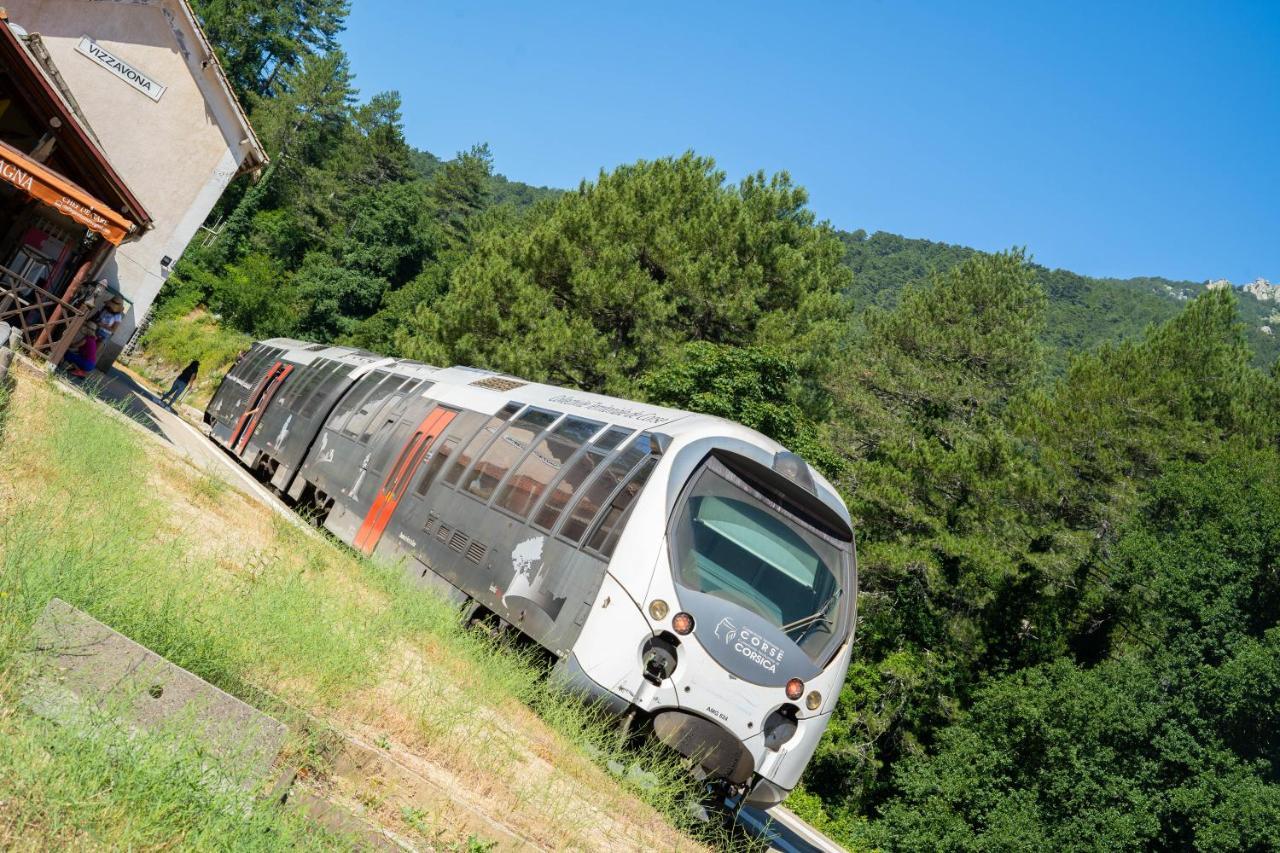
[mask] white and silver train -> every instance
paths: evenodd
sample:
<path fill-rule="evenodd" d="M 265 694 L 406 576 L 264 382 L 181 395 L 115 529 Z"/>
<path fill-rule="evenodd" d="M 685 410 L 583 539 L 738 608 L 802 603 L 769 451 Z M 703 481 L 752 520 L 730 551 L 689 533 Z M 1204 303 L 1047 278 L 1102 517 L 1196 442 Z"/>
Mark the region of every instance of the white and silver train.
<path fill-rule="evenodd" d="M 758 806 L 776 805 L 795 786 L 830 718 L 849 664 L 855 619 L 857 573 L 850 515 L 831 484 L 800 458 L 754 430 L 719 418 L 540 384 L 466 367 L 441 368 L 347 348 L 277 338 L 254 344 L 229 372 L 204 413 L 213 438 L 295 504 L 356 550 L 403 565 L 415 582 L 437 590 L 474 613 L 493 614 L 555 655 L 558 669 L 575 687 L 622 713 L 648 721 L 659 739 L 694 761 L 702 773 Z"/>

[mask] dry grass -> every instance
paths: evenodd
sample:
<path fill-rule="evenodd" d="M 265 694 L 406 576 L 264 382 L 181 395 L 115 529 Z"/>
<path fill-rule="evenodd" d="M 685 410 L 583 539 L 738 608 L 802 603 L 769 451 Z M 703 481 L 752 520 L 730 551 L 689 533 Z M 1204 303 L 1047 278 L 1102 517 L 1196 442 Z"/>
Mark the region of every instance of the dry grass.
<path fill-rule="evenodd" d="M 643 850 L 699 848 L 681 829 L 688 790 L 669 760 L 615 752 L 608 722 L 539 681 L 532 663 L 459 629 L 454 611 L 425 592 L 409 587 L 396 567 L 376 566 L 319 537 L 308 536 L 244 494 L 167 453 L 88 403 L 56 393 L 40 379 L 22 378 L 17 384 L 0 458 L 0 620 L 0 671 L 49 597 L 60 596 L 223 688 L 288 720 L 293 734 L 285 753 L 302 764 L 304 784 L 329 795 L 419 846 L 468 848 L 481 839 L 507 847 Z M 185 844 L 204 834 L 181 823 L 163 822 L 140 835 L 113 835 L 123 823 L 146 826 L 100 791 L 103 808 L 60 813 L 56 802 L 36 803 L 48 788 L 0 782 L 0 846 L 79 846 L 84 838 L 110 837 L 133 846 Z M 662 782 L 652 791 L 636 791 L 600 767 L 606 758 L 652 765 Z M 13 686 L 0 676 L 0 736 L 24 737 L 12 709 Z M 277 835 L 291 844 L 317 841 L 297 828 Z M 21 836 L 4 835 L 4 827 L 21 826 Z M 57 749 L 47 756 L 56 779 Z M 385 761 L 352 760 L 373 753 Z"/>

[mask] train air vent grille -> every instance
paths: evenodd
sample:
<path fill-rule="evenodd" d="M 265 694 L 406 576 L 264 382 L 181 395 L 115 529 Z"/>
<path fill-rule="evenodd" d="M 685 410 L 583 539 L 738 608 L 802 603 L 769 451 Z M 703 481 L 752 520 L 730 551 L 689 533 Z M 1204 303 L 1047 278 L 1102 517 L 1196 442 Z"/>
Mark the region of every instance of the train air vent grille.
<path fill-rule="evenodd" d="M 526 385 L 527 383 L 514 379 L 497 376 L 492 376 L 469 383 L 471 386 L 484 388 L 497 391 L 509 391 Z"/>
<path fill-rule="evenodd" d="M 480 564 L 487 550 L 487 546 L 477 541 L 472 541 L 465 555 L 468 560 L 475 564 Z"/>
<path fill-rule="evenodd" d="M 441 523 L 438 528 L 436 535 L 436 539 L 443 542 L 447 541 L 452 530 L 450 526 Z"/>
<path fill-rule="evenodd" d="M 429 514 L 429 515 L 422 529 L 429 535 L 433 532 L 435 526 L 439 520 L 439 516 L 433 512 Z"/>
<path fill-rule="evenodd" d="M 449 542 L 450 549 L 459 553 L 463 553 L 468 541 L 468 536 L 461 531 L 456 531 L 453 535 Z"/>

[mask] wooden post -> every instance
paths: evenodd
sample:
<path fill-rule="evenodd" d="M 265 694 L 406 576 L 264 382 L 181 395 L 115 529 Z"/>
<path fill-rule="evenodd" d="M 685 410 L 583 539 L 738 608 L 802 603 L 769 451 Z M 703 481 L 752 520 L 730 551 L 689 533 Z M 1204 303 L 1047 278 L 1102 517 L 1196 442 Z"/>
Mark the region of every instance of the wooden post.
<path fill-rule="evenodd" d="M 107 241 L 102 240 L 91 254 L 80 265 L 34 347 L 37 352 L 49 344 L 52 330 L 61 319 L 64 312 L 64 305 L 70 305 L 86 279 L 111 247 Z M 54 366 L 60 364 L 76 335 L 80 330 L 91 311 L 96 307 L 104 289 L 103 285 L 97 285 L 84 310 L 76 312 L 70 319 L 65 330 L 53 345 L 48 358 Z"/>

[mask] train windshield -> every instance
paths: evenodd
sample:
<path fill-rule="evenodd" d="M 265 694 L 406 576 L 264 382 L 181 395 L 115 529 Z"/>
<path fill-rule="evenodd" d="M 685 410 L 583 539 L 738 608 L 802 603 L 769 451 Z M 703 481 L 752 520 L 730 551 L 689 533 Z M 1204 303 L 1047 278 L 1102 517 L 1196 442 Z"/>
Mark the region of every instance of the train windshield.
<path fill-rule="evenodd" d="M 830 538 L 784 511 L 728 471 L 713 463 L 703 468 L 682 507 L 673 530 L 673 560 L 679 585 L 739 605 L 778 626 L 811 657 L 818 661 L 838 633 L 848 554 Z"/>

